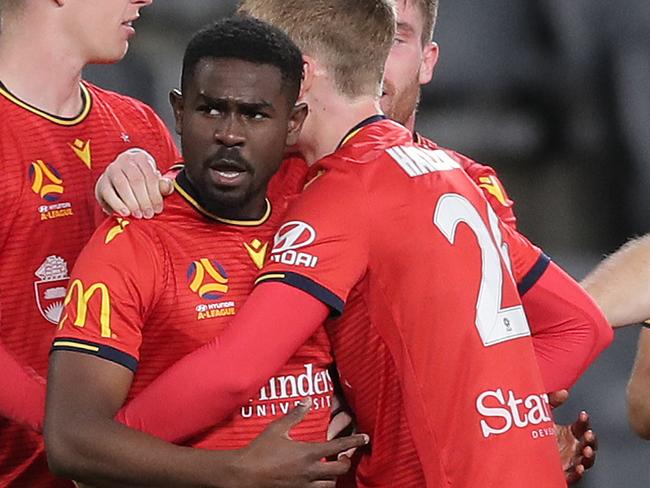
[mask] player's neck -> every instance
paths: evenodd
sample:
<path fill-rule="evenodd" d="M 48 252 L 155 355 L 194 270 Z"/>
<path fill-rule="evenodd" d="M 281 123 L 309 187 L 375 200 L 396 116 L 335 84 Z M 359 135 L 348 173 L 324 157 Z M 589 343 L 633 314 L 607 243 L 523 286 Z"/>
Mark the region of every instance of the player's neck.
<path fill-rule="evenodd" d="M 378 99 L 372 96 L 363 96 L 352 100 L 339 95 L 325 97 L 312 97 L 308 102 L 310 111 L 301 134 L 300 149 L 308 164 L 311 165 L 335 151 L 349 130 L 365 119 L 381 112 Z"/>
<path fill-rule="evenodd" d="M 81 111 L 83 102 L 79 84 L 84 63 L 79 54 L 70 45 L 66 45 L 62 37 L 46 27 L 39 29 L 38 35 L 34 35 L 34 29 L 28 29 L 23 25 L 6 24 L 0 37 L 0 80 L 14 96 L 44 111 L 60 117 L 74 117 Z"/>
<path fill-rule="evenodd" d="M 408 129 L 412 132 L 416 131 L 415 130 L 416 116 L 416 111 L 413 111 L 413 112 L 404 125 Z"/>

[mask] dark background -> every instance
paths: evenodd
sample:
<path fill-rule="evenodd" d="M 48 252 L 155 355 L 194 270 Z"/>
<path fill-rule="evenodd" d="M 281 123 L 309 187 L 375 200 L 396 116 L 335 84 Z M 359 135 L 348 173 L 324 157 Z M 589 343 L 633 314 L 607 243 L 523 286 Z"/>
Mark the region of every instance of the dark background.
<path fill-rule="evenodd" d="M 579 280 L 599 261 L 631 237 L 650 231 L 650 0 L 442 0 L 435 37 L 442 52 L 433 82 L 425 89 L 418 119 L 419 130 L 431 139 L 495 167 L 515 203 L 520 229 Z M 582 408 L 590 411 L 600 442 L 598 462 L 580 486 L 601 488 L 620 487 L 638 488 L 650 486 L 650 444 L 636 438 L 628 427 L 625 405 L 625 388 L 636 349 L 637 327 L 618 331 L 613 346 L 601 356 L 574 389 L 569 403 L 556 412 L 559 421 L 573 419 Z M 158 0 L 144 11 L 128 57 L 117 66 L 98 66 L 87 69 L 87 78 L 105 87 L 130 94 L 152 105 L 171 127 L 171 115 L 166 98 L 170 88 L 178 86 L 184 44 L 197 28 L 233 11 L 234 1 L 196 0 Z"/>

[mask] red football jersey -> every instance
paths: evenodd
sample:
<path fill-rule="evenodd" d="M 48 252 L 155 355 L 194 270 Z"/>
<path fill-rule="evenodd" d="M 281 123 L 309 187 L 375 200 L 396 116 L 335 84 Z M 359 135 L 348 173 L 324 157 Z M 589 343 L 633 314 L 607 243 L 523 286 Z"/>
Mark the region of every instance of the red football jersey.
<path fill-rule="evenodd" d="M 371 449 L 363 455 L 356 474 L 359 487 L 470 487 L 483 486 L 548 488 L 565 486 L 548 400 L 539 373 L 527 323 L 510 268 L 522 277 L 546 258 L 524 239 L 513 239 L 480 192 L 448 151 L 419 147 L 406 129 L 387 119 L 358 129 L 337 152 L 321 161 L 321 173 L 294 202 L 276 236 L 269 263 L 257 281 L 280 281 L 305 290 L 338 312 L 346 311 L 328 325 L 343 390 L 355 414 L 361 431 L 371 435 Z"/>
<path fill-rule="evenodd" d="M 103 216 L 94 198 L 94 183 L 106 167 L 120 152 L 133 147 L 143 148 L 153 155 L 162 167 L 168 166 L 176 160 L 178 154 L 166 128 L 150 108 L 135 100 L 83 83 L 81 87 L 84 103 L 82 112 L 76 118 L 64 119 L 43 112 L 22 101 L 0 86 L 0 162 L 7 186 L 0 196 L 0 204 L 5 216 L 0 225 L 0 267 L 3 272 L 0 278 L 0 341 L 26 367 L 32 368 L 42 376 L 46 375 L 49 347 L 63 307 L 69 272 L 81 249 Z M 15 486 L 47 486 L 54 479 L 48 474 L 42 453 L 42 437 L 6 419 L 0 419 L 0 487 L 14 482 Z M 30 467 L 39 455 L 41 460 Z"/>
<path fill-rule="evenodd" d="M 504 223 L 516 230 L 516 218 L 513 207 L 514 203 L 509 197 L 495 171 L 492 167 L 481 164 L 457 152 L 440 147 L 434 142 L 416 133 L 414 139 L 416 143 L 432 150 L 442 149 L 461 165 L 461 166 L 474 182 L 478 186 L 482 189 L 485 197 L 499 217 Z"/>
<path fill-rule="evenodd" d="M 75 267 L 63 319 L 52 350 L 70 350 L 97 355 L 136 371 L 128 399 L 133 397 L 178 360 L 218 336 L 236 314 L 250 293 L 256 275 L 262 267 L 269 245 L 286 208 L 286 200 L 274 198 L 262 220 L 237 222 L 216 217 L 202 207 L 183 171 L 175 179 L 176 193 L 166 200 L 164 213 L 152 221 L 109 220 L 99 228 L 81 254 Z M 305 420 L 292 431 L 293 438 L 313 441 L 325 439 L 330 413 L 332 384 L 328 369 L 332 361 L 327 333 L 322 327 L 253 398 L 220 424 L 197 437 L 186 441 L 188 445 L 211 449 L 242 448 L 259 435 L 270 422 L 286 414 L 302 397 L 311 396 L 315 404 Z M 238 375 L 236 369 L 221 371 L 220 375 Z"/>

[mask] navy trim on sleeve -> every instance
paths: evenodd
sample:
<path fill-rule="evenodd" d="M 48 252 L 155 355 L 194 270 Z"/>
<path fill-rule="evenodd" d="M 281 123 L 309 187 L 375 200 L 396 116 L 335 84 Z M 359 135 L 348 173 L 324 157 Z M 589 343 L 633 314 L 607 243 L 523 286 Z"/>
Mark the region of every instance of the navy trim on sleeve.
<path fill-rule="evenodd" d="M 332 316 L 336 317 L 342 314 L 345 304 L 343 300 L 332 292 L 309 278 L 292 272 L 271 272 L 260 276 L 255 283 L 256 285 L 264 282 L 280 282 L 285 283 L 301 290 L 311 295 L 325 304 L 332 310 Z"/>
<path fill-rule="evenodd" d="M 135 373 L 137 368 L 138 362 L 134 357 L 119 350 L 109 346 L 74 338 L 66 338 L 62 337 L 54 340 L 50 352 L 57 351 L 65 351 L 78 352 L 96 356 L 121 365 Z"/>
<path fill-rule="evenodd" d="M 546 254 L 541 254 L 536 263 L 522 279 L 518 284 L 518 292 L 521 297 L 530 290 L 541 277 L 548 267 L 551 261 L 551 260 Z"/>

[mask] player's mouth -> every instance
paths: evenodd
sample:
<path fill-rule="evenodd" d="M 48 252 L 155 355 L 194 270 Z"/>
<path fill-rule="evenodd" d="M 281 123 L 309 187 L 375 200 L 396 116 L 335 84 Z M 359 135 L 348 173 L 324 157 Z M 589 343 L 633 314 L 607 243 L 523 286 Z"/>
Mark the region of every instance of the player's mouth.
<path fill-rule="evenodd" d="M 223 160 L 223 159 L 209 165 L 209 170 L 213 183 L 219 186 L 224 186 L 233 187 L 238 186 L 243 183 L 246 179 L 250 177 L 250 173 L 245 166 L 238 162 L 230 160 Z"/>
<path fill-rule="evenodd" d="M 121 25 L 122 29 L 125 31 L 128 37 L 132 37 L 135 33 L 135 30 L 133 26 L 134 21 L 136 21 L 139 17 L 139 16 L 122 22 Z"/>

